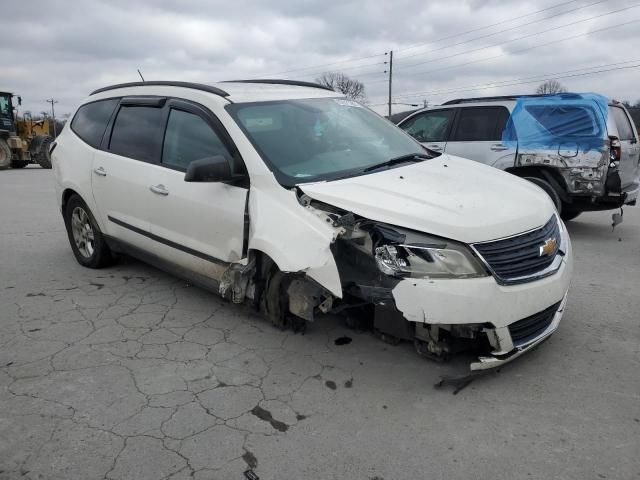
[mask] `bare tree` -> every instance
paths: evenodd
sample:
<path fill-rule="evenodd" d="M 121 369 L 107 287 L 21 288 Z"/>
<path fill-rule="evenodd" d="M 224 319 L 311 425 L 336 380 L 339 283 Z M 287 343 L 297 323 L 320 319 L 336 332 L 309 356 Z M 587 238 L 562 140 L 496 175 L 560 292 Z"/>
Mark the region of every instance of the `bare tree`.
<path fill-rule="evenodd" d="M 346 95 L 347 97 L 357 101 L 366 102 L 367 99 L 365 91 L 365 87 L 363 83 L 355 79 L 353 79 L 342 73 L 336 72 L 326 72 L 316 79 L 316 82 L 320 84 L 331 88 Z"/>
<path fill-rule="evenodd" d="M 536 94 L 549 94 L 564 93 L 568 90 L 558 81 L 554 79 L 550 79 L 539 85 L 536 90 Z"/>

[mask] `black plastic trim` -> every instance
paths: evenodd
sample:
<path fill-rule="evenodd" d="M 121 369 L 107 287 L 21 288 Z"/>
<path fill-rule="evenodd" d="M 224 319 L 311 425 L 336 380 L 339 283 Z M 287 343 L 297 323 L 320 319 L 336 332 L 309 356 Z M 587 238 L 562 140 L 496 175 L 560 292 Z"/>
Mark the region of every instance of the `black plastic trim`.
<path fill-rule="evenodd" d="M 231 136 L 220 119 L 212 112 L 207 108 L 200 104 L 189 100 L 178 98 L 170 98 L 167 103 L 168 108 L 163 121 L 161 148 L 160 153 L 160 160 L 156 163 L 160 166 L 177 171 L 186 172 L 186 169 L 179 168 L 166 164 L 162 162 L 162 156 L 166 134 L 166 130 L 171 110 L 178 110 L 193 114 L 198 116 L 209 125 L 212 130 L 219 138 L 222 143 L 227 149 L 234 161 L 238 162 L 242 168 L 242 172 L 231 172 L 235 174 L 242 174 L 245 178 L 240 181 L 236 180 L 230 183 L 243 188 L 249 188 L 249 178 L 247 169 L 244 160 Z"/>
<path fill-rule="evenodd" d="M 118 111 L 121 98 L 120 96 L 116 96 L 87 102 L 79 106 L 69 123 L 69 127 L 78 138 L 87 145 L 95 149 L 102 149 L 101 147 L 104 141 L 105 134 L 110 131 L 112 121 L 116 112 Z M 110 117 L 106 124 L 98 145 L 93 145 L 84 139 L 75 129 L 73 124 L 80 109 L 88 105 L 100 102 L 105 102 L 111 100 L 117 100 Z"/>
<path fill-rule="evenodd" d="M 151 96 L 126 96 L 121 99 L 120 105 L 129 106 L 144 106 L 149 107 L 162 108 L 167 101 L 167 97 Z"/>
<path fill-rule="evenodd" d="M 207 254 L 190 248 L 154 234 L 145 230 L 139 228 L 122 221 L 111 216 L 108 216 L 108 220 L 122 227 L 144 236 L 158 242 L 210 262 L 223 265 L 228 265 L 228 262 L 223 261 Z"/>
<path fill-rule="evenodd" d="M 118 84 L 100 88 L 90 93 L 90 95 L 94 95 L 103 92 L 122 88 L 144 86 L 168 86 L 188 88 L 203 91 L 225 97 L 229 96 L 229 93 L 219 88 L 209 85 L 197 83 L 178 81 L 147 81 L 143 82 L 131 82 Z"/>
<path fill-rule="evenodd" d="M 517 100 L 522 97 L 544 97 L 558 94 L 522 94 L 520 95 L 492 96 L 486 97 L 481 97 L 461 98 L 450 100 L 441 104 L 442 105 L 452 105 L 466 103 L 483 102 L 487 102 L 501 100 Z M 564 95 L 568 98 L 576 97 L 580 94 L 570 93 L 563 93 L 559 95 Z"/>
<path fill-rule="evenodd" d="M 295 80 L 279 79 L 248 79 L 244 80 L 231 80 L 220 82 L 223 83 L 244 83 L 267 84 L 287 85 L 309 87 L 313 88 L 317 88 L 334 92 L 336 91 L 330 87 L 326 86 L 313 82 L 299 81 Z"/>

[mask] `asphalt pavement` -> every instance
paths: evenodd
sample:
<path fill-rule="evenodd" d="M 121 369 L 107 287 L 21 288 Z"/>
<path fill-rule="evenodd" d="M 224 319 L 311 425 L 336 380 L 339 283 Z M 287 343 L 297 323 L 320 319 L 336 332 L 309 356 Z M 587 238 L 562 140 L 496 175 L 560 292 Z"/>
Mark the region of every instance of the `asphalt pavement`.
<path fill-rule="evenodd" d="M 568 224 L 575 255 L 574 277 L 563 322 L 549 341 L 499 372 L 476 380 L 454 396 L 452 387 L 434 388 L 441 376 L 463 371 L 466 360 L 460 357 L 449 364 L 436 364 L 416 356 L 411 345 L 389 346 L 365 332 L 349 331 L 338 317 L 321 318 L 302 335 L 276 329 L 247 307 L 232 304 L 132 258 L 104 270 L 88 270 L 75 263 L 54 196 L 52 171 L 31 167 L 0 172 L 0 479 L 201 479 L 242 480 L 250 467 L 261 480 L 548 479 L 640 479 L 640 207 L 625 209 L 624 222 L 612 231 L 609 212 L 584 214 Z M 351 342 L 338 345 L 335 340 L 347 336 Z"/>

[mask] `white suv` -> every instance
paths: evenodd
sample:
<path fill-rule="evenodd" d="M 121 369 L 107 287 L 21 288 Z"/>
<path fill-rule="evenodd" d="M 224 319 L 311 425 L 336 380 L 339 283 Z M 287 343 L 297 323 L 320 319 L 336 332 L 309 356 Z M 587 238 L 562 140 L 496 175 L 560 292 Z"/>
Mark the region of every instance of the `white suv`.
<path fill-rule="evenodd" d="M 563 312 L 572 269 L 570 240 L 549 199 L 541 190 L 527 182 L 490 167 L 448 155 L 432 155 L 415 140 L 367 108 L 315 84 L 277 80 L 223 82 L 214 86 L 177 82 L 154 82 L 123 84 L 96 90 L 82 103 L 52 149 L 58 199 L 75 257 L 84 266 L 96 268 L 110 264 L 114 252 L 131 254 L 219 293 L 237 303 L 252 300 L 275 325 L 301 327 L 314 320 L 318 313 L 369 308 L 371 325 L 387 338 L 413 340 L 419 353 L 442 358 L 472 340 L 481 355 L 471 368 L 484 369 L 507 362 L 546 339 L 557 328 Z"/>
<path fill-rule="evenodd" d="M 459 99 L 446 102 L 442 105 L 416 111 L 399 122 L 398 126 L 432 150 L 471 159 L 506 171 L 535 183 L 549 194 L 564 220 L 571 220 L 584 211 L 616 209 L 626 204 L 635 205 L 640 189 L 640 147 L 636 130 L 624 105 L 596 94 L 568 94 L 494 97 Z"/>

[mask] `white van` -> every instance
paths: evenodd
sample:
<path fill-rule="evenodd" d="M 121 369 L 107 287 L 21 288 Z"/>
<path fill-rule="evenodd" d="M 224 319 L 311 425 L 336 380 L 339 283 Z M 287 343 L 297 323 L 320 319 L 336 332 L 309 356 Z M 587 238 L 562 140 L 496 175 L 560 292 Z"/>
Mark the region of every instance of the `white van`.
<path fill-rule="evenodd" d="M 251 301 L 276 325 L 302 327 L 320 314 L 370 306 L 373 327 L 388 338 L 413 340 L 420 355 L 445 357 L 470 340 L 481 352 L 472 369 L 485 369 L 507 362 L 543 341 L 557 329 L 564 309 L 572 268 L 571 245 L 566 231 L 547 195 L 534 185 L 499 170 L 453 156 L 433 154 L 395 126 L 363 106 L 319 85 L 281 80 L 253 80 L 205 85 L 180 82 L 145 82 L 117 85 L 95 91 L 82 103 L 51 149 L 58 199 L 75 257 L 82 265 L 96 269 L 111 264 L 115 253 L 131 254 L 219 293 L 236 303 Z"/>

